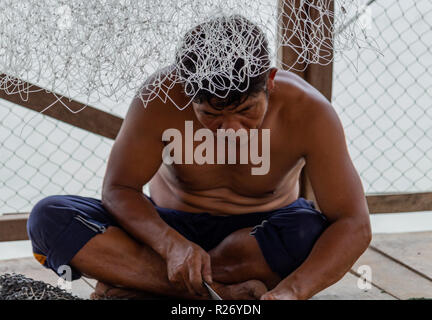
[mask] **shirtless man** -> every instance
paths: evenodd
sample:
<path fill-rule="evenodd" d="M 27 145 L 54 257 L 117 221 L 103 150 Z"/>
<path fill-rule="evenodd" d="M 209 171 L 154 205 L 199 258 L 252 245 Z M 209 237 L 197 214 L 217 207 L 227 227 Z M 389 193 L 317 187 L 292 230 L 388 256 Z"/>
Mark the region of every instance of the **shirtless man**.
<path fill-rule="evenodd" d="M 28 230 L 36 259 L 56 272 L 61 265 L 71 265 L 73 280 L 82 274 L 99 280 L 96 293 L 101 295 L 109 288 L 124 288 L 110 290 L 113 296 L 131 292 L 197 299 L 209 298 L 202 280 L 206 280 L 225 299 L 307 299 L 339 280 L 366 249 L 371 239 L 369 214 L 361 182 L 348 153 L 342 124 L 330 103 L 315 89 L 293 73 L 272 68 L 253 81 L 245 93 L 233 92 L 225 99 L 214 97 L 204 91 L 184 110 L 177 109 L 172 103 L 153 99 L 145 109 L 139 97 L 133 100 L 111 151 L 104 180 L 101 200 L 71 195 L 57 195 L 44 198 L 35 205 L 29 218 Z M 270 169 L 266 175 L 251 175 L 252 164 L 165 164 L 161 155 L 168 142 L 162 139 L 164 131 L 171 128 L 178 129 L 185 136 L 185 121 L 192 121 L 194 130 L 206 128 L 216 133 L 218 129 L 270 129 Z M 299 174 L 306 166 L 320 211 L 315 208 L 314 203 L 299 197 Z M 176 84 L 169 94 L 176 105 L 185 105 L 190 100 L 181 84 Z M 151 198 L 143 194 L 143 186 L 149 182 Z"/>

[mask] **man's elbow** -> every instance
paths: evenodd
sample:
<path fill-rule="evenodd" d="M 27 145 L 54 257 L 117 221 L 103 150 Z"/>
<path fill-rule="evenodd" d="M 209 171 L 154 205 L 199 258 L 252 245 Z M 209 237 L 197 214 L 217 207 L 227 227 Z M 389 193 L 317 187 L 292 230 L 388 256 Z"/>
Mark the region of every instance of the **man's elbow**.
<path fill-rule="evenodd" d="M 114 212 L 119 205 L 119 204 L 124 203 L 130 202 L 130 199 L 134 199 L 143 195 L 142 191 L 141 191 L 136 188 L 128 186 L 117 184 L 104 184 L 102 189 L 101 202 L 103 206 L 110 210 Z"/>
<path fill-rule="evenodd" d="M 372 237 L 372 233 L 370 221 L 368 214 L 367 216 L 359 220 L 357 220 L 356 225 L 355 227 L 359 245 L 365 250 L 368 248 L 370 243 L 371 243 Z"/>
<path fill-rule="evenodd" d="M 102 193 L 101 197 L 101 201 L 102 205 L 106 208 L 109 208 L 111 195 L 110 196 L 110 192 L 106 190 L 105 189 Z"/>
<path fill-rule="evenodd" d="M 102 190 L 101 197 L 101 202 L 104 207 L 109 208 L 110 208 L 111 203 L 115 202 L 115 199 L 118 188 L 115 185 L 111 184 L 104 183 Z"/>

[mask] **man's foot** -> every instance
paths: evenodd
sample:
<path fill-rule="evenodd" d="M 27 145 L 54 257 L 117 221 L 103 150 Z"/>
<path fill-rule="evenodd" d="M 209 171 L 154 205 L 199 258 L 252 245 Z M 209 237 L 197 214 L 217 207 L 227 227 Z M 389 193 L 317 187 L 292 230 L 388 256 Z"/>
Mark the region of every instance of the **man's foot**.
<path fill-rule="evenodd" d="M 264 283 L 258 280 L 250 280 L 242 283 L 229 285 L 217 283 L 212 284 L 212 288 L 225 300 L 257 300 L 261 298 L 261 296 L 267 292 L 267 288 Z M 145 300 L 164 299 L 169 299 L 169 297 L 154 294 L 136 290 L 117 287 L 98 281 L 94 292 L 90 295 L 90 299 L 94 300 L 111 299 Z"/>
<path fill-rule="evenodd" d="M 268 291 L 264 283 L 258 280 L 251 280 L 240 283 L 229 285 L 214 283 L 211 287 L 220 295 L 222 299 L 227 300 L 255 300 L 260 299 L 262 295 Z"/>
<path fill-rule="evenodd" d="M 117 287 L 98 281 L 94 292 L 90 296 L 90 300 L 103 300 L 107 299 L 120 300 L 149 300 L 162 299 L 167 298 L 158 295 L 136 290 Z"/>

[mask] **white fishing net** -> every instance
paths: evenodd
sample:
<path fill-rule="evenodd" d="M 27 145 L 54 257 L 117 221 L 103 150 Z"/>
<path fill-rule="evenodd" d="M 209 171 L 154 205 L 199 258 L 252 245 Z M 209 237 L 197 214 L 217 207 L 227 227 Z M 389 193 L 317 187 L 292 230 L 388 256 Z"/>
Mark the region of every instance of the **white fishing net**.
<path fill-rule="evenodd" d="M 140 0 L 19 0 L 0 0 L 0 89 L 9 94 L 20 94 L 24 101 L 36 89 L 27 83 L 36 84 L 48 91 L 73 99 L 77 97 L 85 104 L 96 103 L 102 97 L 120 101 L 130 92 L 138 93 L 145 106 L 153 99 L 170 100 L 169 90 L 179 83 L 183 83 L 186 94 L 193 100 L 201 89 L 220 97 L 226 97 L 231 90 L 247 91 L 250 79 L 266 72 L 270 67 L 278 65 L 288 70 L 303 70 L 311 63 L 328 64 L 338 55 L 347 50 L 368 46 L 369 42 L 360 19 L 364 11 L 363 0 L 334 0 L 334 10 L 330 0 L 287 0 L 283 1 L 233 0 Z M 290 49 L 294 58 L 289 62 L 279 60 L 278 51 Z M 188 105 L 176 105 L 180 110 Z M 199 24 L 200 28 L 190 32 Z"/>

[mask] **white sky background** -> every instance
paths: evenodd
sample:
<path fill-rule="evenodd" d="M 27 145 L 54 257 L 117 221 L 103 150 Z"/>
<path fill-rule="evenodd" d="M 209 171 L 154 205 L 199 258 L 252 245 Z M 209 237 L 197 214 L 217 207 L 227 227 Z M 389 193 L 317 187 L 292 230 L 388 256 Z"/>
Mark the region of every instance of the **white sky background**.
<path fill-rule="evenodd" d="M 429 0 L 392 1 L 396 5 L 389 5 L 389 0 L 378 0 L 371 6 L 372 20 L 371 29 L 366 31 L 378 42 L 382 56 L 367 50 L 346 53 L 347 59 L 337 59 L 334 68 L 333 104 L 344 125 L 350 152 L 367 193 L 392 192 L 413 192 L 432 191 L 432 88 L 432 51 L 430 47 L 432 40 L 432 6 Z M 37 200 L 52 194 L 77 194 L 99 198 L 102 181 L 112 141 L 83 131 L 2 100 L 0 101 L 0 213 L 29 211 Z M 374 232 L 394 232 L 432 230 L 432 213 L 415 213 L 372 217 Z M 96 107 L 124 117 L 131 99 L 115 102 L 106 99 L 99 102 Z M 24 121 L 28 122 L 20 136 Z M 351 61 L 358 63 L 356 71 Z"/>

